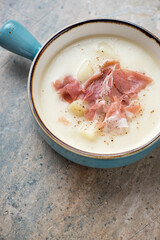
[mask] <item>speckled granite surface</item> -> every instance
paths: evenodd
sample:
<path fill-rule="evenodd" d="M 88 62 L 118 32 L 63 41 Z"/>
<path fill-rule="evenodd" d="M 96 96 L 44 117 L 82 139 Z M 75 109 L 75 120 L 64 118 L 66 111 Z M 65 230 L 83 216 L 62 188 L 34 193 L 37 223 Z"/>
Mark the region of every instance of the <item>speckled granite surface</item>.
<path fill-rule="evenodd" d="M 61 157 L 48 146 L 39 135 L 28 105 L 27 92 L 27 77 L 31 62 L 4 50 L 0 48 L 0 240 L 77 240 L 81 239 L 92 240 L 160 240 L 160 147 L 151 154 L 139 162 L 123 168 L 103 170 L 86 168 L 72 163 Z M 11 18 L 17 20 L 26 25 L 42 44 L 54 33 L 67 25 L 80 20 L 91 18 L 104 17 L 128 20 L 141 25 L 160 37 L 160 0 L 110 0 L 106 1 L 86 0 L 44 0 L 26 1 L 0 0 L 0 25 Z"/>

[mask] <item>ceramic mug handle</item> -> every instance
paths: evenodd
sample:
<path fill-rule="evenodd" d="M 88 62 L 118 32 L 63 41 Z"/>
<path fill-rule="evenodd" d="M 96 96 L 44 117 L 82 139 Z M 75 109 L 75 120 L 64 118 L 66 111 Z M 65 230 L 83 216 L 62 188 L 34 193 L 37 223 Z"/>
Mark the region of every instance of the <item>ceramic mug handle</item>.
<path fill-rule="evenodd" d="M 6 49 L 17 54 L 27 58 L 31 60 L 33 60 L 36 54 L 39 50 L 41 47 L 40 43 L 34 38 L 32 34 L 19 23 L 17 21 L 13 20 L 9 20 L 4 24 L 0 30 L 0 46 L 1 46 Z"/>

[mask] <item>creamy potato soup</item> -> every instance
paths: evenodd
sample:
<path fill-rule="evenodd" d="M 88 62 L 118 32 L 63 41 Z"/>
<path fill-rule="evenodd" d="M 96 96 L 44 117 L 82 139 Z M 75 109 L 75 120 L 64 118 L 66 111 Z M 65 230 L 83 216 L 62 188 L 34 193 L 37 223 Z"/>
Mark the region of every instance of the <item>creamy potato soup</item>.
<path fill-rule="evenodd" d="M 160 65 L 157 59 L 141 46 L 134 43 L 123 38 L 108 36 L 94 36 L 78 40 L 63 49 L 54 56 L 46 67 L 41 77 L 39 89 L 39 100 L 40 116 L 46 126 L 53 134 L 64 142 L 78 149 L 92 153 L 109 154 L 119 153 L 139 147 L 154 137 L 160 130 Z M 82 89 L 86 89 L 89 84 L 93 84 L 95 76 L 100 82 L 104 75 L 102 73 L 104 66 L 111 69 L 104 78 L 108 85 L 102 93 L 107 93 L 103 99 L 101 91 L 99 94 L 100 98 L 94 99 L 94 104 L 91 98 L 86 102 L 87 97 L 80 89 L 78 98 L 72 99 L 67 99 L 56 89 L 60 89 L 59 84 L 63 85 L 64 79 L 72 79 L 76 80 Z M 139 90 L 129 95 L 127 88 L 123 98 L 123 103 L 120 108 L 122 113 L 120 118 L 114 114 L 113 109 L 121 97 L 122 93 L 120 83 L 116 85 L 120 94 L 115 96 L 110 94 L 111 86 L 116 75 L 119 82 L 119 76 L 114 74 L 121 73 L 128 74 L 129 70 L 132 74 L 133 72 L 140 73 L 140 78 L 144 76 L 147 84 L 142 86 Z M 95 103 L 99 108 L 91 112 Z M 133 87 L 135 82 L 133 77 L 128 77 L 129 81 L 133 80 Z M 93 89 L 94 94 L 97 91 L 98 87 Z M 73 85 L 72 88 L 74 89 L 78 85 Z M 126 110 L 122 112 L 122 106 Z M 93 79 L 88 83 L 88 79 Z M 111 106 L 112 110 L 108 110 Z M 115 112 L 117 114 L 117 109 Z"/>

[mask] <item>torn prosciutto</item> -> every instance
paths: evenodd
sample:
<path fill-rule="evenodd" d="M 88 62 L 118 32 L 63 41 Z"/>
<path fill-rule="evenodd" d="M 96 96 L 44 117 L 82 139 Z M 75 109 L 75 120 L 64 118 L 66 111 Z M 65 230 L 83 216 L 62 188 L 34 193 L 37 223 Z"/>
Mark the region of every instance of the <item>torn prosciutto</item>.
<path fill-rule="evenodd" d="M 63 82 L 59 81 L 61 80 L 56 80 L 56 82 L 52 84 L 61 96 L 63 100 L 68 101 L 66 102 L 71 103 L 76 100 L 78 100 L 76 99 L 80 96 L 79 95 L 83 93 L 83 91 L 82 87 L 77 79 L 76 79 L 71 76 L 68 76 L 64 78 Z"/>
<path fill-rule="evenodd" d="M 121 130 L 121 132 L 126 131 L 126 130 L 128 127 L 128 123 L 126 117 L 125 109 L 123 105 L 120 100 L 116 97 L 114 97 L 114 102 L 111 103 L 106 114 L 105 121 L 104 119 L 103 126 L 104 130 L 108 132 L 118 130 L 118 131 Z"/>
<path fill-rule="evenodd" d="M 103 64 L 101 68 L 101 72 L 107 74 L 107 75 L 111 73 L 109 72 L 112 72 L 114 68 L 119 69 L 120 68 L 120 64 L 119 61 L 115 60 L 109 60 L 107 61 Z"/>
<path fill-rule="evenodd" d="M 81 85 L 78 80 L 70 76 L 65 77 L 63 81 L 58 80 L 53 84 L 58 93 L 61 95 L 62 99 L 70 103 L 80 98 L 86 104 L 87 108 L 84 114 L 84 117 L 89 120 L 93 120 L 93 119 L 97 121 L 97 126 L 101 129 L 107 130 L 124 129 L 128 128 L 128 120 L 132 118 L 141 111 L 141 104 L 134 104 L 133 101 L 137 96 L 137 94 L 153 81 L 152 79 L 144 74 L 120 68 L 120 62 L 116 60 L 110 60 L 112 61 L 107 61 L 100 67 L 99 72 L 88 79 L 85 83 Z"/>
<path fill-rule="evenodd" d="M 103 120 L 108 109 L 104 100 L 100 100 L 102 101 L 98 101 L 93 105 L 89 108 L 87 110 L 85 114 L 85 117 L 89 120 L 93 120 L 93 119 L 95 116 L 95 114 L 98 115 L 98 121 L 100 117 L 101 120 L 102 118 Z"/>
<path fill-rule="evenodd" d="M 128 128 L 128 125 L 126 117 L 125 108 L 121 102 L 117 97 L 114 97 L 114 102 L 111 103 L 108 108 L 106 114 L 104 121 L 102 123 L 98 123 L 98 127 L 101 129 L 102 128 L 104 128 L 105 131 L 110 131 L 120 129 L 124 129 Z"/>
<path fill-rule="evenodd" d="M 84 88 L 85 91 L 84 98 L 83 100 L 90 103 L 95 101 L 104 97 L 104 98 L 109 95 L 109 93 L 113 86 L 113 73 L 115 69 L 119 69 L 120 68 L 120 64 L 119 62 L 115 60 L 110 60 L 112 61 L 106 61 L 102 66 L 100 69 L 100 72 L 94 75 L 85 83 Z"/>
<path fill-rule="evenodd" d="M 92 103 L 96 101 L 96 100 L 101 98 L 101 94 L 103 89 L 103 82 L 104 78 L 102 73 L 98 73 L 88 80 L 84 86 L 84 99 L 83 97 L 84 102 Z"/>
<path fill-rule="evenodd" d="M 131 106 L 126 106 L 125 109 L 126 116 L 129 118 L 131 118 L 137 114 L 142 110 L 142 108 L 140 104 L 135 105 L 133 104 L 129 105 Z"/>
<path fill-rule="evenodd" d="M 152 79 L 149 77 L 143 74 L 136 72 L 128 70 L 118 69 L 116 69 L 113 74 L 114 84 L 118 91 L 122 94 L 124 94 L 130 96 L 131 98 L 135 98 L 138 92 L 139 92 L 152 82 Z"/>

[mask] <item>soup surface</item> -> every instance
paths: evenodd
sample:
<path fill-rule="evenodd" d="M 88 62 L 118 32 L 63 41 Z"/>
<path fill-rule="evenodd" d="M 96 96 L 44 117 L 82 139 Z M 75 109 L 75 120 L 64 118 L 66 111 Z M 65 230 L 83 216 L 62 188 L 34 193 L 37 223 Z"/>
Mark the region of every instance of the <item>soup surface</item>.
<path fill-rule="evenodd" d="M 106 154 L 110 154 L 124 152 L 139 147 L 152 139 L 160 130 L 160 78 L 160 63 L 149 52 L 136 44 L 123 38 L 108 36 L 95 36 L 82 39 L 71 44 L 64 48 L 53 57 L 45 69 L 41 77 L 39 88 L 39 98 L 40 116 L 48 129 L 57 137 L 71 146 L 87 152 Z M 76 114 L 75 107 L 71 108 L 69 103 L 63 100 L 52 85 L 58 80 L 62 81 L 67 76 L 71 76 L 77 79 L 83 85 L 88 79 L 99 71 L 99 66 L 101 66 L 108 60 L 114 60 L 120 61 L 121 68 L 143 73 L 152 79 L 152 82 L 144 89 L 139 92 L 136 99 L 137 103 L 141 105 L 141 110 L 136 116 L 129 120 L 127 128 L 123 128 L 123 131 L 115 131 L 115 129 L 97 131 L 96 120 L 89 121 L 82 115 Z"/>

